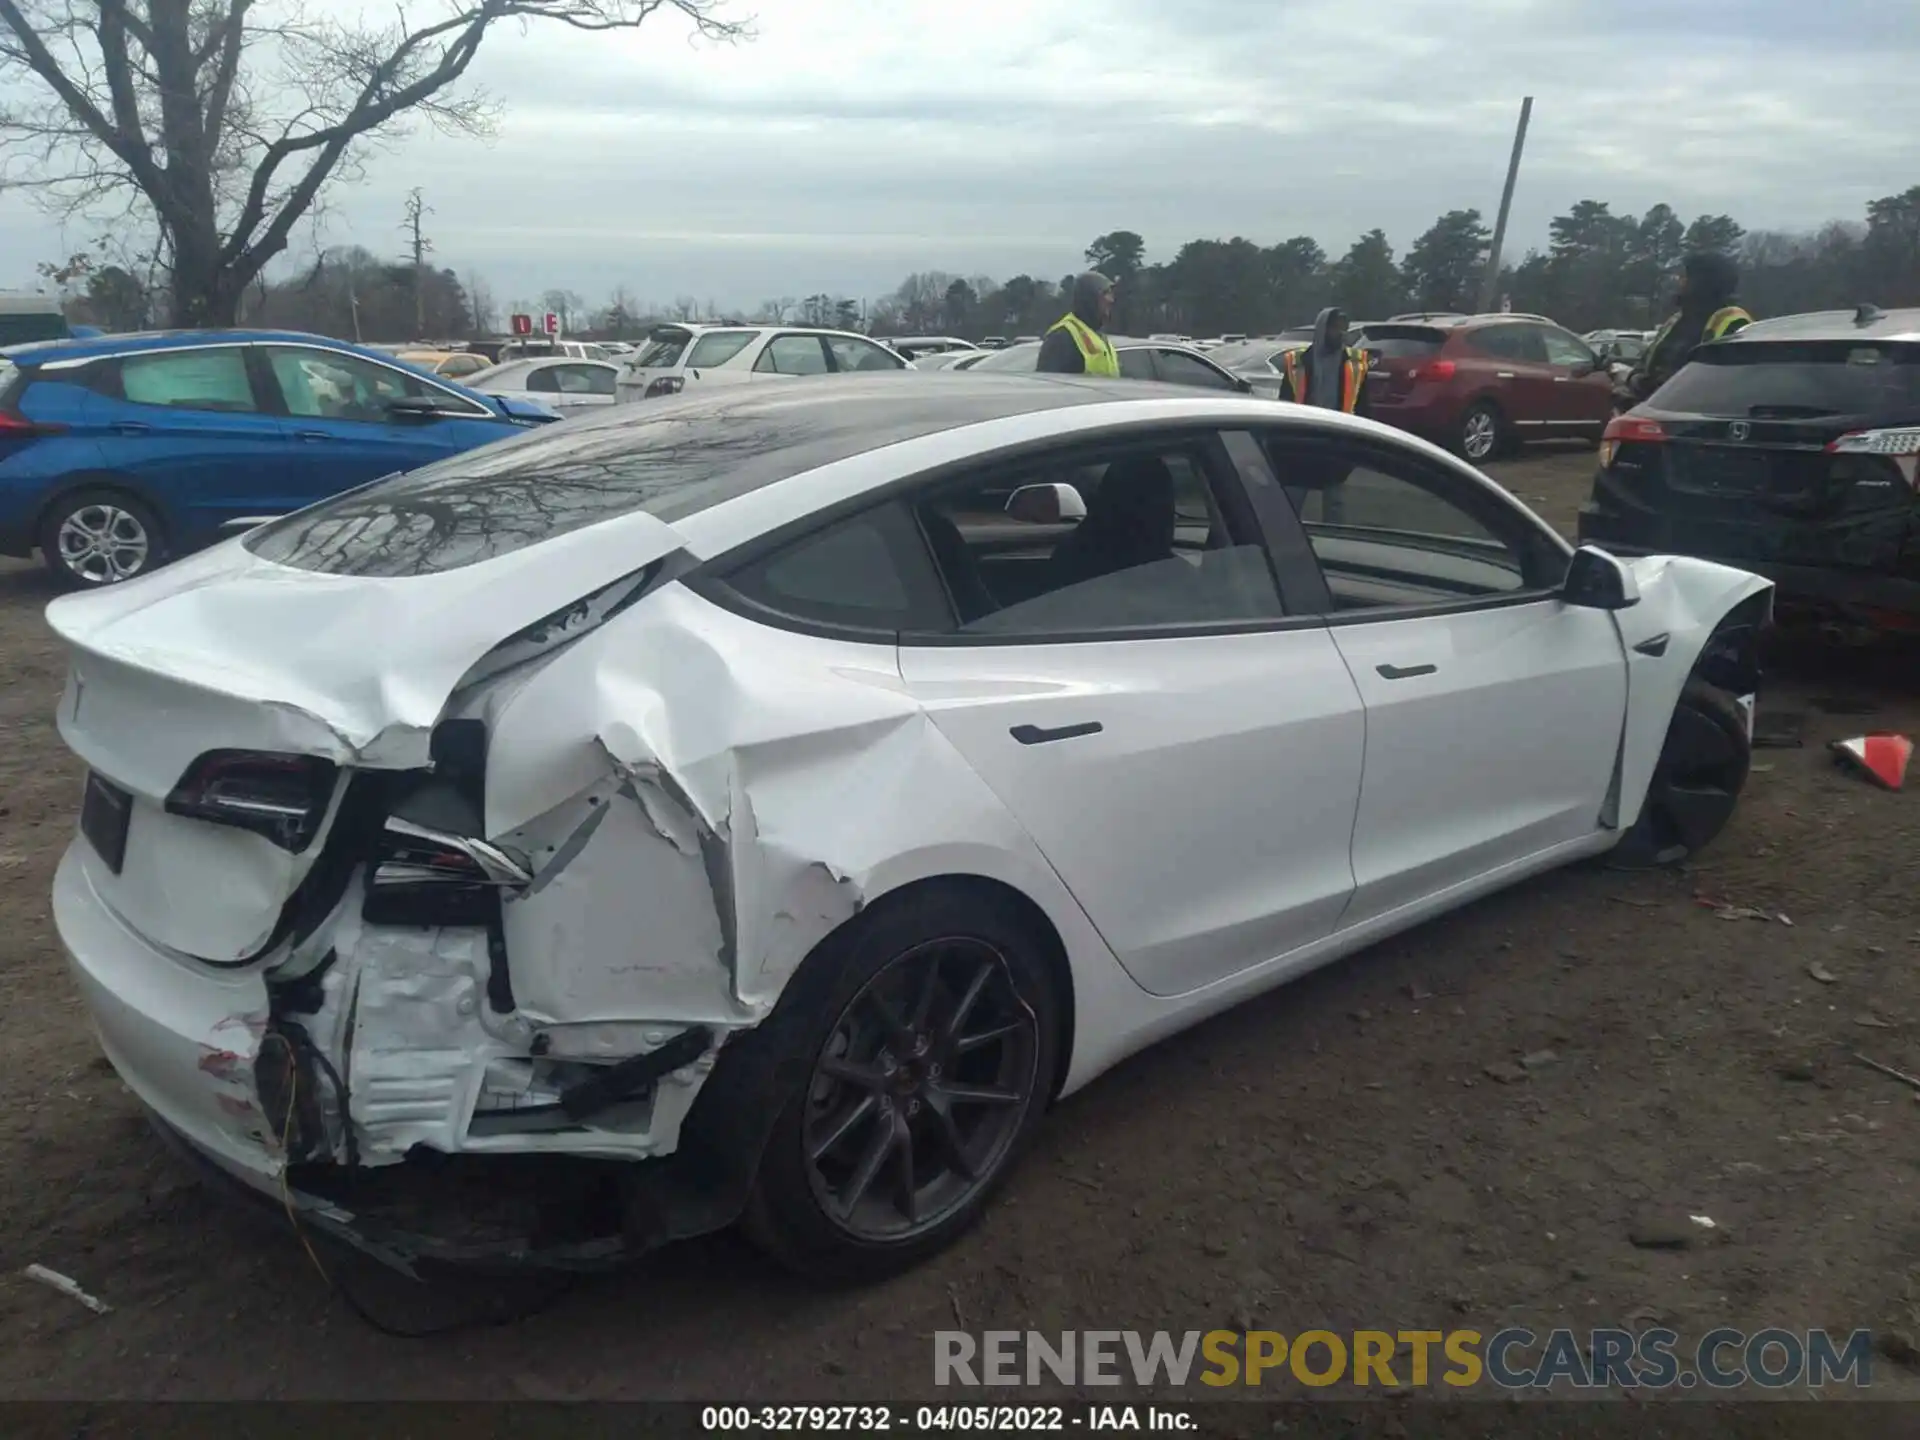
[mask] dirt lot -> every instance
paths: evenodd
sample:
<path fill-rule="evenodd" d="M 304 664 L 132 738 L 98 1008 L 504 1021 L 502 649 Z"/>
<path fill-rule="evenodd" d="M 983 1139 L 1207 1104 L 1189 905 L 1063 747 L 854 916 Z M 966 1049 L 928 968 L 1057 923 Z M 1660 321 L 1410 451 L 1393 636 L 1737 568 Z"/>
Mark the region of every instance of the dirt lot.
<path fill-rule="evenodd" d="M 904 1399 L 930 1391 L 932 1330 L 965 1328 L 1440 1328 L 1667 1322 L 1688 1338 L 1714 1327 L 1920 1327 L 1920 1221 L 1912 1204 L 1920 1107 L 1904 1087 L 1851 1061 L 1854 1049 L 1920 1073 L 1920 795 L 1884 793 L 1833 769 L 1824 742 L 1869 728 L 1920 730 L 1920 673 L 1892 655 L 1800 658 L 1776 677 L 1762 709 L 1806 711 L 1805 747 L 1764 750 L 1736 823 L 1689 875 L 1637 876 L 1580 868 L 1534 881 L 1270 995 L 1138 1058 L 1057 1109 L 1003 1200 L 967 1242 L 917 1273 L 871 1291 L 822 1295 L 786 1282 L 730 1236 L 680 1248 L 637 1272 L 586 1281 L 530 1319 L 413 1342 L 377 1334 L 332 1298 L 287 1230 L 241 1220 L 175 1168 L 98 1052 L 57 954 L 45 896 L 74 819 L 78 775 L 51 726 L 62 662 L 39 616 L 49 592 L 36 570 L 0 570 L 0 906 L 0 1043 L 7 1100 L 0 1127 L 0 1396 Z M 1504 464 L 1502 479 L 1556 523 L 1569 524 L 1592 461 L 1585 450 Z M 1635 1248 L 1628 1233 L 1647 1210 L 1711 1215 L 1725 1239 L 1676 1251 Z M 19 1275 L 34 1260 L 71 1275 L 115 1307 L 101 1317 Z M 368 1298 L 415 1323 L 435 1318 L 419 1296 L 384 1291 Z M 1486 1067 L 1551 1050 L 1526 1079 L 1496 1084 Z M 1920 1383 L 1882 1362 L 1875 1391 L 1920 1395 Z M 1697 894 L 1792 920 L 1721 919 Z M 1867 717 L 1830 714 L 1814 702 L 1835 697 L 1874 706 Z"/>

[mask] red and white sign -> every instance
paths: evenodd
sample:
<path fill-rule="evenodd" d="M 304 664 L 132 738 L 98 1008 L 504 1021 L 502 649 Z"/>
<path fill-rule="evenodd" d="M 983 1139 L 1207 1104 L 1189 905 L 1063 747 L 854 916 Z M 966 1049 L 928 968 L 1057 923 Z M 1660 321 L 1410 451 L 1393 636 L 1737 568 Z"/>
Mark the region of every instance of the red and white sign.
<path fill-rule="evenodd" d="M 557 335 L 560 329 L 559 318 L 555 312 L 546 312 L 543 318 L 543 332 L 548 335 Z"/>
<path fill-rule="evenodd" d="M 522 313 L 516 313 L 510 316 L 511 333 L 518 335 L 530 335 L 533 330 L 533 323 L 531 315 Z"/>

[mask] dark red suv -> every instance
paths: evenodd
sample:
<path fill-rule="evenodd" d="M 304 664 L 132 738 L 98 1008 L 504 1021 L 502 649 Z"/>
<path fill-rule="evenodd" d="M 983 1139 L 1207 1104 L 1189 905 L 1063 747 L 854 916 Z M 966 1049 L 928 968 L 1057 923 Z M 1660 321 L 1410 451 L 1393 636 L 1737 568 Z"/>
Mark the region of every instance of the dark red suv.
<path fill-rule="evenodd" d="M 1386 322 L 1368 322 L 1361 343 L 1371 359 L 1367 396 L 1374 418 L 1446 444 L 1477 464 L 1521 443 L 1558 438 L 1599 439 L 1613 414 L 1612 386 L 1604 364 L 1580 337 L 1541 316 L 1505 314 L 1405 317 Z"/>

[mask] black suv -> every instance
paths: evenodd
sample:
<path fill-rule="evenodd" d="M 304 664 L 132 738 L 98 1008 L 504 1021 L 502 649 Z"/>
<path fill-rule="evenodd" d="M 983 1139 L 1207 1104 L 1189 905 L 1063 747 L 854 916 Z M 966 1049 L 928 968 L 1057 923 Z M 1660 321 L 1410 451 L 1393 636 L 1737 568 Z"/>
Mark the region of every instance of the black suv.
<path fill-rule="evenodd" d="M 1614 419 L 1605 432 L 1592 492 L 1579 517 L 1578 538 L 1618 554 L 1678 553 L 1727 562 L 1775 580 L 1783 611 L 1794 605 L 1860 624 L 1904 631 L 1920 626 L 1920 309 L 1887 311 L 1864 305 L 1857 310 L 1813 313 L 1762 321 L 1697 351 L 1690 363 L 1638 407 Z"/>

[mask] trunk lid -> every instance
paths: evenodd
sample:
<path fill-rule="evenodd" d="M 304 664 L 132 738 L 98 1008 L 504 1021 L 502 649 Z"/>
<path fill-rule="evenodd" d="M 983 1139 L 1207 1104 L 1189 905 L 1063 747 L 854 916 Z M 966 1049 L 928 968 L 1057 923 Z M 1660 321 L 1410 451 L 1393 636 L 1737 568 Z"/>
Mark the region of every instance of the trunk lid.
<path fill-rule="evenodd" d="M 316 758 L 339 767 L 333 808 L 355 769 L 413 769 L 427 765 L 432 730 L 461 679 L 500 644 L 682 547 L 678 533 L 652 515 L 635 511 L 474 564 L 416 576 L 329 574 L 272 563 L 233 540 L 127 585 L 57 600 L 47 608 L 49 624 L 71 649 L 71 666 L 56 722 L 64 741 L 108 787 L 90 783 L 81 848 L 90 881 L 128 924 L 169 949 L 224 964 L 251 958 L 268 942 L 285 905 L 320 854 L 334 811 L 297 853 L 261 834 L 169 811 L 167 801 L 197 759 L 216 749 Z"/>
<path fill-rule="evenodd" d="M 1369 384 L 1377 399 L 1400 400 L 1410 393 L 1417 380 L 1420 368 L 1437 358 L 1447 338 L 1446 332 L 1436 327 L 1417 325 L 1369 325 L 1359 343 L 1367 354 L 1369 362 Z"/>

